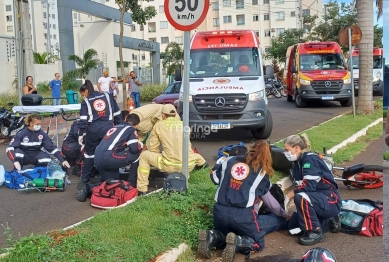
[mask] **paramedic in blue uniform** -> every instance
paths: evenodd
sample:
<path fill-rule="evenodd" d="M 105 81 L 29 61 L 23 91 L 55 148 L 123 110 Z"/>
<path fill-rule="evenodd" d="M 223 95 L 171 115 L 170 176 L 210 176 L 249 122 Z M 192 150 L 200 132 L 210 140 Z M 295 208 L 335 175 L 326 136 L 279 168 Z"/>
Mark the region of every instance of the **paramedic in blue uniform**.
<path fill-rule="evenodd" d="M 63 154 L 66 158 L 70 164 L 72 166 L 73 166 L 80 162 L 80 159 L 82 155 L 81 152 L 81 146 L 79 145 L 78 138 L 78 126 L 79 120 L 75 120 L 72 124 L 69 131 L 65 137 L 63 141 L 63 142 L 61 150 Z"/>
<path fill-rule="evenodd" d="M 51 161 L 50 155 L 47 153 L 40 150 L 43 148 L 56 157 L 61 163 L 63 167 L 69 168 L 70 166 L 68 162 L 63 157 L 59 149 L 54 145 L 49 137 L 45 132 L 41 130 L 41 116 L 34 114 L 26 116 L 25 121 L 26 127 L 17 133 L 11 141 L 6 150 L 7 155 L 13 163 L 15 168 L 19 171 L 26 165 L 45 166 Z"/>
<path fill-rule="evenodd" d="M 210 258 L 211 254 L 210 251 L 213 246 L 223 250 L 222 259 L 225 262 L 234 260 L 235 252 L 238 251 L 245 255 L 249 256 L 252 252 L 260 252 L 265 247 L 264 238 L 265 235 L 279 229 L 286 229 L 289 216 L 271 194 L 269 190 L 271 186 L 270 178 L 273 174 L 270 146 L 266 141 L 260 140 L 254 144 L 246 155 L 220 158 L 211 172 L 211 179 L 218 187 L 215 196 L 215 203 L 213 211 L 214 221 L 214 230 L 200 230 L 198 251 L 200 256 L 204 258 Z M 258 216 L 258 204 L 260 200 L 270 209 L 272 214 Z"/>
<path fill-rule="evenodd" d="M 80 120 L 78 124 L 79 131 L 78 134 L 78 139 L 80 146 L 84 141 L 85 147 L 84 160 L 81 169 L 81 181 L 88 183 L 93 170 L 94 165 L 95 149 L 108 131 L 116 124 L 121 123 L 121 112 L 117 103 L 111 95 L 107 92 L 100 93 L 100 92 L 94 90 L 94 85 L 87 79 L 80 89 L 80 93 L 84 98 L 81 104 L 80 116 Z"/>
<path fill-rule="evenodd" d="M 285 155 L 288 160 L 294 162 L 292 173 L 296 188 L 287 195 L 287 198 L 293 199 L 296 206 L 299 227 L 304 234 L 299 240 L 300 244 L 305 245 L 313 245 L 323 240 L 327 225 L 333 234 L 340 231 L 340 224 L 338 215 L 341 208 L 341 198 L 338 191 L 338 187 L 331 172 L 324 161 L 315 153 L 310 152 L 310 144 L 307 134 L 300 135 L 291 135 L 284 140 Z"/>
<path fill-rule="evenodd" d="M 140 121 L 139 115 L 134 114 L 129 114 L 126 118 L 126 122 L 123 122 L 109 130 L 108 131 L 103 139 L 95 150 L 95 165 L 101 177 L 101 183 L 110 179 L 117 180 L 119 179 L 119 168 L 131 165 L 129 172 L 129 181 L 132 187 L 136 187 L 137 175 L 137 171 L 139 164 L 139 160 L 143 145 L 138 139 L 136 128 Z M 90 185 L 84 183 L 82 187 L 80 187 L 77 193 L 77 198 L 80 202 L 84 202 L 91 194 L 92 188 L 97 185 L 88 184 Z"/>

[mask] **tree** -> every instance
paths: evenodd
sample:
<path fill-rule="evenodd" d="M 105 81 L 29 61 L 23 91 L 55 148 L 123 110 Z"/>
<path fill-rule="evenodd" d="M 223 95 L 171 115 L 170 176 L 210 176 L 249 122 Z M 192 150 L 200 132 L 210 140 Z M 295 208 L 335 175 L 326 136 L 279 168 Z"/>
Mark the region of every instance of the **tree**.
<path fill-rule="evenodd" d="M 362 113 L 373 114 L 374 112 L 373 96 L 372 91 L 373 65 L 373 58 L 372 54 L 374 39 L 374 31 L 372 30 L 374 26 L 374 11 L 373 6 L 371 1 L 356 0 L 357 9 L 358 25 L 362 32 L 362 38 L 359 44 L 359 67 L 364 69 L 359 71 L 359 91 L 358 97 L 357 112 Z M 378 9 L 377 20 L 379 19 L 382 14 L 383 8 L 383 0 L 376 0 L 376 5 Z"/>
<path fill-rule="evenodd" d="M 131 10 L 132 14 L 132 21 L 140 25 L 145 25 L 147 20 L 149 20 L 155 16 L 156 12 L 155 7 L 149 6 L 144 9 L 140 5 L 138 0 L 115 0 L 115 2 L 118 6 L 120 11 L 120 26 L 119 49 L 119 54 L 121 70 L 122 79 L 124 80 L 124 66 L 122 49 L 123 47 L 123 36 L 124 32 L 123 19 L 125 13 Z M 125 83 L 123 81 L 123 104 L 125 109 L 127 109 L 127 92 Z M 142 0 L 148 2 L 151 0 Z"/>
<path fill-rule="evenodd" d="M 49 56 L 47 52 L 40 53 L 36 52 L 33 52 L 33 60 L 34 64 L 47 64 L 48 62 L 48 58 Z"/>
<path fill-rule="evenodd" d="M 88 49 L 84 54 L 82 58 L 76 55 L 72 55 L 67 59 L 75 61 L 79 68 L 72 70 L 72 75 L 83 78 L 85 80 L 91 69 L 93 69 L 97 67 L 97 59 L 92 58 L 97 55 L 97 51 L 94 49 Z"/>
<path fill-rule="evenodd" d="M 174 72 L 176 68 L 178 68 L 182 69 L 183 62 L 184 58 L 184 52 L 182 48 L 181 49 L 181 45 L 175 42 L 170 42 L 166 47 L 164 52 L 160 54 L 160 57 L 163 61 L 162 66 L 166 69 L 168 77 L 169 76 Z"/>
<path fill-rule="evenodd" d="M 378 47 L 383 48 L 382 40 L 383 34 L 383 28 L 378 26 L 379 25 L 375 25 L 374 28 L 374 47 Z"/>

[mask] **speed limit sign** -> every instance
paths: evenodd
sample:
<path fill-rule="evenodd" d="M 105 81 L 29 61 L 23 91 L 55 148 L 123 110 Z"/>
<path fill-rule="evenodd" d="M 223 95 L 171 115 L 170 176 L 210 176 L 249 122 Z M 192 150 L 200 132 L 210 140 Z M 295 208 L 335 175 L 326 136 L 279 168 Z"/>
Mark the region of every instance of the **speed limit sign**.
<path fill-rule="evenodd" d="M 189 31 L 194 29 L 198 27 L 203 21 L 208 13 L 210 2 L 209 0 L 165 0 L 164 5 L 164 10 L 167 18 L 171 25 L 177 29 L 183 31 Z"/>

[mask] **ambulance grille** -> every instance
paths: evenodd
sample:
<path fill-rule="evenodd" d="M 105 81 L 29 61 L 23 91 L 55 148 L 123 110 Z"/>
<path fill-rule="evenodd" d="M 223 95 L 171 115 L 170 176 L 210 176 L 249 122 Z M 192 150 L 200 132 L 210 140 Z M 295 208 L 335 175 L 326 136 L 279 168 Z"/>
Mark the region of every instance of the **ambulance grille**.
<path fill-rule="evenodd" d="M 337 80 L 335 81 L 312 81 L 311 85 L 314 90 L 334 90 L 338 90 L 342 89 L 343 85 L 343 80 Z M 329 84 L 330 82 L 330 86 Z"/>
<path fill-rule="evenodd" d="M 220 95 L 214 94 L 195 95 L 194 98 L 193 97 L 195 106 L 199 112 L 229 112 L 240 111 L 244 109 L 247 103 L 247 94 L 222 94 Z"/>

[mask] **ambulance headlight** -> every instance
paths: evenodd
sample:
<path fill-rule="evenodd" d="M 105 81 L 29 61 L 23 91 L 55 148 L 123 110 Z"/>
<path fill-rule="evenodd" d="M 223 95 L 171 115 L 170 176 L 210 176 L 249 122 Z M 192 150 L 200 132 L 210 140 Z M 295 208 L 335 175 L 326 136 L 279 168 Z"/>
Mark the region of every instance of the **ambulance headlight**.
<path fill-rule="evenodd" d="M 381 76 L 381 72 L 379 70 L 373 78 L 373 82 L 376 82 L 380 80 Z"/>
<path fill-rule="evenodd" d="M 179 101 L 183 101 L 183 92 L 180 92 L 179 97 Z M 189 102 L 192 102 L 192 95 L 189 95 Z"/>
<path fill-rule="evenodd" d="M 312 83 L 308 80 L 306 80 L 300 79 L 300 84 L 303 85 L 309 85 Z"/>
<path fill-rule="evenodd" d="M 351 84 L 351 78 L 350 77 L 348 78 L 343 80 L 344 84 Z"/>
<path fill-rule="evenodd" d="M 261 91 L 252 93 L 249 94 L 249 101 L 258 101 L 263 99 L 264 97 L 264 92 L 262 89 Z"/>

